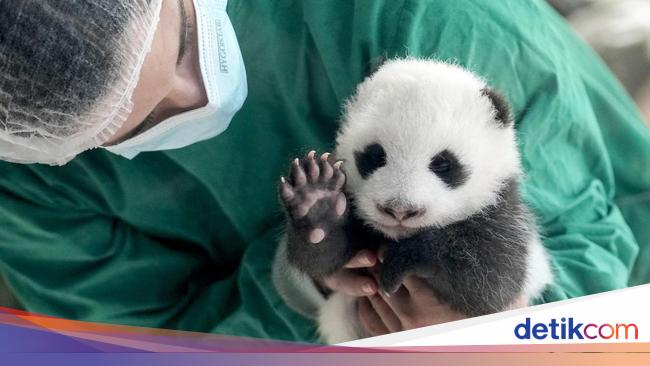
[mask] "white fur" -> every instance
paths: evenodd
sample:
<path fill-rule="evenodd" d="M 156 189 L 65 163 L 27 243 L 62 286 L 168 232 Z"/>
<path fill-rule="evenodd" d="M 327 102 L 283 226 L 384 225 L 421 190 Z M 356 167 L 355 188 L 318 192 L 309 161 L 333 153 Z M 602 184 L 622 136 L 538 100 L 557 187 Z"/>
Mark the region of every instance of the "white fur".
<path fill-rule="evenodd" d="M 542 292 L 546 286 L 552 282 L 553 276 L 550 265 L 550 260 L 542 243 L 536 235 L 529 244 L 529 251 L 527 259 L 527 269 L 526 280 L 524 288 L 524 293 L 527 299 L 531 300 L 541 295 Z"/>
<path fill-rule="evenodd" d="M 380 230 L 395 238 L 411 234 L 413 229 L 430 226 L 444 226 L 467 217 L 496 202 L 499 189 L 506 179 L 520 174 L 519 159 L 513 128 L 501 128 L 494 120 L 494 109 L 489 99 L 480 92 L 486 87 L 485 82 L 464 69 L 441 62 L 408 59 L 390 61 L 358 87 L 357 94 L 348 104 L 342 127 L 337 138 L 336 156 L 345 161 L 348 189 L 355 197 L 360 216 Z M 469 181 L 457 188 L 451 189 L 428 169 L 432 156 L 448 148 L 470 169 Z M 375 206 L 393 198 L 426 209 L 426 215 L 403 223 L 407 228 L 398 233 L 386 227 L 393 224 Z M 366 181 L 362 179 L 355 166 L 354 153 L 375 142 L 380 143 L 387 154 L 387 165 L 373 173 Z"/>
<path fill-rule="evenodd" d="M 495 111 L 491 102 L 481 91 L 488 86 L 485 82 L 473 74 L 457 66 L 429 60 L 402 59 L 388 62 L 358 87 L 355 97 L 348 103 L 342 127 L 337 138 L 336 157 L 345 161 L 347 177 L 347 192 L 354 195 L 359 216 L 387 235 L 396 239 L 410 235 L 419 228 L 435 226 L 441 227 L 466 218 L 497 202 L 502 184 L 510 178 L 518 178 L 521 171 L 513 126 L 501 127 L 495 120 Z M 327 343 L 338 343 L 362 337 L 356 313 L 355 299 L 341 294 L 333 294 L 321 308 L 319 318 L 320 332 Z M 539 295 L 552 278 L 547 256 L 536 233 L 532 232 L 524 293 L 529 299 Z M 459 187 L 451 189 L 428 169 L 431 158 L 445 149 L 450 149 L 469 170 L 468 180 Z M 363 180 L 355 165 L 354 153 L 373 143 L 380 143 L 387 154 L 387 164 Z M 427 209 L 423 216 L 405 222 L 398 228 L 376 209 L 376 205 L 394 199 Z"/>
<path fill-rule="evenodd" d="M 325 343 L 332 344 L 336 344 L 355 340 L 364 337 L 360 323 L 356 313 L 356 309 L 355 298 L 338 293 L 335 293 L 329 297 L 325 304 L 321 308 L 318 317 L 319 331 L 322 339 Z"/>

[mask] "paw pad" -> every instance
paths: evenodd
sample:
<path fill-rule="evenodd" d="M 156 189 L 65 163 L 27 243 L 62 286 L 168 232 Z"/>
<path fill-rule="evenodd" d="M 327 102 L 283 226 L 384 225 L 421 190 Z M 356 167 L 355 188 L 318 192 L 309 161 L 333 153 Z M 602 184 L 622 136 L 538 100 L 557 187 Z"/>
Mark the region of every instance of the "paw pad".
<path fill-rule="evenodd" d="M 342 161 L 335 161 L 330 153 L 324 153 L 318 159 L 315 151 L 310 151 L 303 159 L 295 159 L 291 164 L 289 178 L 281 177 L 278 190 L 280 198 L 290 215 L 290 219 L 301 222 L 299 226 L 306 228 L 305 236 L 311 243 L 316 244 L 322 242 L 327 234 L 327 228 L 331 226 L 343 216 L 347 207 L 347 200 L 342 190 L 345 183 L 345 175 L 342 169 Z"/>

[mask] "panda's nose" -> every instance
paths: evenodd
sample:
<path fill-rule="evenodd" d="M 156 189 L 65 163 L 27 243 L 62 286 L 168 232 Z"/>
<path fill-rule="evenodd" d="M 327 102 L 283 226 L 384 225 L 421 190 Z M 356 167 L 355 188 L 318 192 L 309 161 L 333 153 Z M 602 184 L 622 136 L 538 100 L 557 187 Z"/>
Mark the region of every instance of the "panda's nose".
<path fill-rule="evenodd" d="M 377 204 L 377 209 L 381 212 L 393 218 L 398 221 L 405 221 L 414 218 L 422 216 L 426 212 L 426 208 L 420 208 L 412 206 L 388 204 L 383 205 Z"/>

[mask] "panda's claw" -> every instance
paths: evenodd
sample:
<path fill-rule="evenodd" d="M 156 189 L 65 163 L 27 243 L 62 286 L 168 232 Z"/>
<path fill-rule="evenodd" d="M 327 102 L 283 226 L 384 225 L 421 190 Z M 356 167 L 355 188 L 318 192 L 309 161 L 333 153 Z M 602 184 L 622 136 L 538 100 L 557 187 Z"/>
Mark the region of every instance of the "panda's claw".
<path fill-rule="evenodd" d="M 280 180 L 281 181 L 279 185 L 279 193 L 282 200 L 286 203 L 290 201 L 295 197 L 295 193 L 294 193 L 292 188 L 289 183 L 288 183 L 284 177 L 281 177 Z"/>
<path fill-rule="evenodd" d="M 307 178 L 304 170 L 300 163 L 299 159 L 296 158 L 293 162 L 291 166 L 291 170 L 290 175 L 292 183 L 294 187 L 299 187 L 305 185 L 307 182 Z"/>
<path fill-rule="evenodd" d="M 306 166 L 307 164 L 307 169 L 309 180 L 310 183 L 314 183 L 318 181 L 320 173 L 320 170 L 318 165 L 314 159 L 312 155 L 310 159 L 309 157 Z"/>
<path fill-rule="evenodd" d="M 312 150 L 301 159 L 294 160 L 291 165 L 289 179 L 281 178 L 279 185 L 279 196 L 287 211 L 289 220 L 294 222 L 292 226 L 300 238 L 306 243 L 316 244 L 323 242 L 332 230 L 342 224 L 342 218 L 347 210 L 347 199 L 342 189 L 345 181 L 345 176 L 341 169 L 341 162 L 336 162 L 329 152 L 322 154 L 320 158 L 316 158 L 316 151 Z"/>
<path fill-rule="evenodd" d="M 332 190 L 341 190 L 345 183 L 346 177 L 342 170 L 340 168 L 340 163 L 342 162 L 339 162 L 334 165 L 334 170 L 332 178 L 330 182 L 330 186 Z M 337 164 L 339 164 L 338 167 L 337 169 Z"/>
<path fill-rule="evenodd" d="M 329 181 L 332 177 L 334 173 L 334 170 L 332 166 L 328 160 L 329 154 L 330 153 L 326 153 L 321 156 L 320 167 L 320 181 L 322 182 Z"/>
<path fill-rule="evenodd" d="M 380 277 L 380 288 L 382 293 L 387 297 L 396 292 L 399 288 L 403 279 L 403 274 L 395 273 L 389 269 L 382 267 L 382 271 Z"/>

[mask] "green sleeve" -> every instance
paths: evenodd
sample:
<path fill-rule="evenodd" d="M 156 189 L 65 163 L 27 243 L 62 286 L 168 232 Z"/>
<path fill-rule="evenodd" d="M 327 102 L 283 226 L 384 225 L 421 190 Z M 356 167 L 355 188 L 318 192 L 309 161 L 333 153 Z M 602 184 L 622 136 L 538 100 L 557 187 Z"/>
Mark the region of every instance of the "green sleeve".
<path fill-rule="evenodd" d="M 73 319 L 102 322 L 184 329 L 206 329 L 209 324 L 205 322 L 212 312 L 225 312 L 237 304 L 237 299 L 213 303 L 202 312 L 194 312 L 192 317 L 184 316 L 192 308 L 203 303 L 210 292 L 235 285 L 233 277 L 204 288 L 190 285 L 188 278 L 197 264 L 195 259 L 178 250 L 170 243 L 164 243 L 112 217 L 78 208 L 51 197 L 38 203 L 0 189 L 0 228 L 0 248 L 1 268 L 18 297 L 28 306 L 28 310 Z"/>
<path fill-rule="evenodd" d="M 613 93 L 616 98 L 608 99 L 596 98 L 589 90 L 594 81 L 609 82 L 610 77 L 604 68 L 598 69 L 587 79 L 581 68 L 596 62 L 596 56 L 586 51 L 581 43 L 546 5 L 538 1 L 505 0 L 496 2 L 466 1 L 429 2 L 411 1 L 406 4 L 396 46 L 403 45 L 405 54 L 453 61 L 472 69 L 494 86 L 506 93 L 513 106 L 517 124 L 519 142 L 525 174 L 523 193 L 526 200 L 536 214 L 545 245 L 550 254 L 554 271 L 554 281 L 543 295 L 543 301 L 553 301 L 626 287 L 630 273 L 639 249 L 635 238 L 614 200 L 616 192 L 614 168 L 597 114 L 601 105 L 629 99 L 618 89 Z M 611 114 L 609 123 L 631 128 L 640 122 L 636 114 Z"/>
<path fill-rule="evenodd" d="M 238 34 L 249 77 L 249 98 L 224 135 L 181 150 L 143 154 L 131 162 L 96 150 L 82 155 L 63 168 L 16 166 L 0 162 L 0 269 L 28 310 L 73 319 L 296 340 L 314 340 L 314 322 L 289 309 L 272 284 L 271 269 L 283 219 L 275 197 L 275 184 L 290 158 L 316 147 L 320 151 L 331 148 L 341 107 L 375 59 L 410 55 L 453 61 L 470 68 L 507 94 L 515 112 L 523 164 L 526 172 L 523 193 L 536 214 L 555 268 L 555 279 L 542 300 L 550 301 L 625 287 L 639 249 L 643 224 L 650 216 L 638 197 L 648 197 L 650 178 L 637 179 L 623 167 L 636 152 L 648 152 L 648 140 L 628 99 L 596 60 L 541 1 L 491 0 L 312 1 L 287 3 L 258 0 L 254 5 L 231 1 L 231 17 Z M 637 212 L 636 231 L 626 224 Z M 648 158 L 643 158 L 637 168 L 648 167 Z"/>
<path fill-rule="evenodd" d="M 162 238 L 129 225 L 115 217 L 77 207 L 70 202 L 58 198 L 54 190 L 32 189 L 33 183 L 26 185 L 28 198 L 0 187 L 0 270 L 20 300 L 29 311 L 71 319 L 109 323 L 291 340 L 313 340 L 315 335 L 312 324 L 286 307 L 271 285 L 270 264 L 278 234 L 274 229 L 262 234 L 250 244 L 238 269 L 224 277 L 214 276 L 221 268 L 206 268 L 206 264 L 191 248 L 191 244 Z"/>
<path fill-rule="evenodd" d="M 603 63 L 595 57 L 586 57 L 582 70 L 585 89 L 590 98 L 610 160 L 615 184 L 614 201 L 620 210 L 639 244 L 639 253 L 630 275 L 629 286 L 650 283 L 650 221 L 650 130 L 646 122 L 642 120 L 636 106 Z M 591 51 L 586 46 L 575 50 L 581 54 L 591 56 Z"/>

